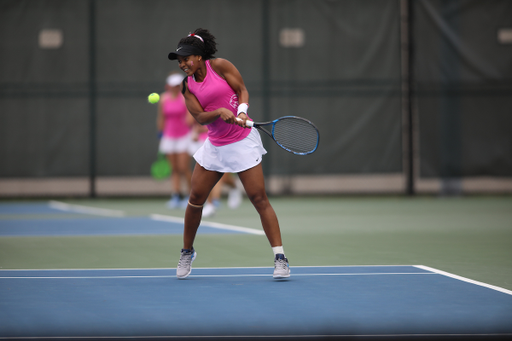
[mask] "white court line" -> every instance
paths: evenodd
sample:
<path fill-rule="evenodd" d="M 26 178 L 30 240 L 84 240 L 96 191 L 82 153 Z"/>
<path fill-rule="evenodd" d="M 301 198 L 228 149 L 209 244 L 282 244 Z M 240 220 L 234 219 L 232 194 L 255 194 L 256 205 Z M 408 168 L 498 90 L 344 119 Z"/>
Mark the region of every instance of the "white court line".
<path fill-rule="evenodd" d="M 512 291 L 496 286 L 491 285 L 486 283 L 473 280 L 460 276 L 443 271 L 433 268 L 427 266 L 419 265 L 415 265 L 417 268 L 432 272 L 449 277 L 462 281 L 466 282 L 487 288 L 494 290 L 510 295 L 512 295 Z"/>
<path fill-rule="evenodd" d="M 243 227 L 224 224 L 212 222 L 203 221 L 200 226 L 202 226 L 220 229 L 241 232 L 258 235 L 265 235 L 264 231 L 250 228 Z M 164 215 L 156 214 L 151 214 L 150 217 L 152 220 L 178 223 L 183 224 L 185 219 L 176 217 Z"/>
<path fill-rule="evenodd" d="M 0 277 L 0 279 L 92 279 L 96 278 L 101 279 L 122 279 L 145 278 L 173 278 L 177 276 L 173 275 L 140 275 L 142 276 L 133 275 L 131 276 L 50 276 L 46 277 L 38 276 L 18 276 Z M 302 276 L 300 277 L 311 276 L 367 276 L 398 275 L 435 275 L 435 273 L 426 273 L 423 272 L 419 273 L 315 273 L 293 274 L 292 277 Z M 267 277 L 272 275 L 270 272 L 266 274 L 248 274 L 226 275 L 196 275 L 192 274 L 188 277 L 217 278 L 247 277 Z"/>
<path fill-rule="evenodd" d="M 54 209 L 69 212 L 74 212 L 78 213 L 95 215 L 113 217 L 124 217 L 126 212 L 119 210 L 115 210 L 99 208 L 90 207 L 86 206 L 69 204 L 57 201 L 49 201 L 49 206 Z"/>
<path fill-rule="evenodd" d="M 63 268 L 41 269 L 6 269 L 0 268 L 0 273 L 5 272 L 14 272 L 35 271 L 39 272 L 62 271 L 80 271 L 84 272 L 91 271 L 139 271 L 160 271 L 175 270 L 175 268 L 164 268 L 160 267 L 160 268 L 92 268 L 85 269 L 75 268 Z M 310 265 L 305 266 L 295 265 L 291 268 L 348 268 L 355 267 L 359 268 L 370 267 L 417 267 L 413 265 L 322 265 L 318 266 Z M 216 270 L 249 269 L 269 269 L 273 270 L 273 267 L 265 266 L 254 266 L 252 267 L 193 267 L 194 270 Z"/>
<path fill-rule="evenodd" d="M 49 201 L 49 207 L 62 211 L 96 215 L 114 217 L 125 217 L 125 211 L 90 207 L 78 205 L 69 204 L 57 201 Z M 265 235 L 264 231 L 255 229 L 218 223 L 203 221 L 200 225 L 213 228 L 241 232 L 258 235 Z M 183 224 L 185 219 L 181 218 L 157 214 L 152 214 L 148 217 L 153 220 L 158 221 L 170 222 Z"/>
<path fill-rule="evenodd" d="M 302 276 L 302 277 L 309 276 L 368 276 L 397 275 L 435 275 L 432 273 L 423 273 L 425 272 L 417 273 L 310 273 L 296 274 L 291 271 L 291 277 L 295 277 Z M 190 277 L 217 277 L 221 278 L 226 277 L 266 277 L 272 274 L 253 274 L 231 275 L 197 275 L 191 274 Z"/>

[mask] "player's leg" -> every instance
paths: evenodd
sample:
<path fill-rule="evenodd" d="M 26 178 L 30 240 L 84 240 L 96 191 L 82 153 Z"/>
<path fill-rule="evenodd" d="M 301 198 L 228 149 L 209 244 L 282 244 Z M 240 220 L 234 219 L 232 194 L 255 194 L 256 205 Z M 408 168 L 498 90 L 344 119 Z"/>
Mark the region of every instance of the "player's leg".
<path fill-rule="evenodd" d="M 202 212 L 203 217 L 211 217 L 215 215 L 217 207 L 220 205 L 220 200 L 223 182 L 223 178 L 224 179 L 226 174 L 224 174 L 224 176 L 217 183 L 212 190 L 203 208 L 203 214 Z"/>
<path fill-rule="evenodd" d="M 282 246 L 281 234 L 277 217 L 273 208 L 270 203 L 266 193 L 263 172 L 260 164 L 250 169 L 239 173 L 238 173 L 249 199 L 257 211 L 259 213 L 263 228 L 272 247 Z"/>
<path fill-rule="evenodd" d="M 274 278 L 286 278 L 290 276 L 288 261 L 285 256 L 282 241 L 280 229 L 276 213 L 271 205 L 267 196 L 265 188 L 263 172 L 261 164 L 238 174 L 250 200 L 253 204 L 260 216 L 263 228 L 275 255 L 274 263 L 275 265 L 274 274 Z"/>
<path fill-rule="evenodd" d="M 171 188 L 173 192 L 174 193 L 179 194 L 180 192 L 180 178 L 179 180 L 180 175 L 178 158 L 178 154 L 174 153 L 170 154 L 167 154 L 168 160 L 171 165 L 173 172 L 172 170 L 171 177 Z"/>
<path fill-rule="evenodd" d="M 210 192 L 221 177 L 223 173 L 208 171 L 198 164 L 196 164 L 192 176 L 190 197 L 188 203 L 185 214 L 183 241 L 183 247 L 177 269 L 177 277 L 181 279 L 188 277 L 191 271 L 191 265 L 197 254 L 193 248 L 193 244 L 201 221 L 203 206 L 207 199 Z"/>
<path fill-rule="evenodd" d="M 188 202 L 191 185 L 191 176 L 192 174 L 190 166 L 190 162 L 191 158 L 188 152 L 183 152 L 176 154 L 177 170 L 179 174 L 180 183 L 179 184 L 181 187 L 183 179 L 185 182 L 186 188 L 181 205 L 180 203 L 181 208 L 186 209 Z"/>
<path fill-rule="evenodd" d="M 211 191 L 223 174 L 218 172 L 207 170 L 198 164 L 196 164 L 192 175 L 189 202 L 185 215 L 184 238 L 184 248 L 188 249 L 192 248 L 196 233 L 200 223 L 202 215 L 203 206 L 207 199 Z"/>
<path fill-rule="evenodd" d="M 238 188 L 237 184 L 234 177 L 231 173 L 226 173 L 223 177 L 222 179 L 223 183 L 227 185 L 229 187 L 228 198 L 228 202 L 227 200 L 228 206 L 229 208 L 234 209 L 238 208 L 241 205 L 242 201 L 242 192 L 240 188 Z"/>
<path fill-rule="evenodd" d="M 235 188 L 236 186 L 236 184 L 234 176 L 230 173 L 226 173 L 223 177 L 222 179 L 223 183 L 231 188 Z"/>
<path fill-rule="evenodd" d="M 173 170 L 171 173 L 170 181 L 171 183 L 171 199 L 168 201 L 167 206 L 172 209 L 179 207 L 181 198 L 180 197 L 181 193 L 180 192 L 180 175 L 176 168 L 178 164 L 178 158 L 176 153 L 172 153 L 168 154 L 165 154 Z"/>

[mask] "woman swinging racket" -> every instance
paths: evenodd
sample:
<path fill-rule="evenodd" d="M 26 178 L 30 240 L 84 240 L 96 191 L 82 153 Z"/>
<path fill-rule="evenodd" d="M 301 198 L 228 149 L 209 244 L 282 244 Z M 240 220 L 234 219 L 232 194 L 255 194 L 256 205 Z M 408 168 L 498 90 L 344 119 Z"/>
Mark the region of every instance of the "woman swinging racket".
<path fill-rule="evenodd" d="M 264 179 L 261 163 L 262 157 L 266 153 L 257 130 L 247 126 L 249 101 L 249 95 L 241 75 L 234 65 L 227 60 L 213 57 L 217 51 L 215 38 L 207 29 L 200 29 L 180 40 L 175 51 L 170 53 L 168 59 L 179 61 L 179 66 L 186 74 L 183 90 L 187 108 L 199 124 L 208 126 L 208 137 L 204 144 L 194 155 L 196 163 L 192 176 L 190 196 L 185 216 L 183 247 L 177 269 L 177 277 L 181 279 L 187 277 L 191 272 L 191 265 L 197 254 L 193 247 L 194 240 L 202 217 L 202 210 L 210 192 L 224 173 L 238 173 L 240 179 L 250 200 L 260 216 L 262 226 L 274 253 L 274 278 L 286 278 L 290 276 L 288 261 L 284 253 L 278 219 L 269 201 L 265 190 Z"/>

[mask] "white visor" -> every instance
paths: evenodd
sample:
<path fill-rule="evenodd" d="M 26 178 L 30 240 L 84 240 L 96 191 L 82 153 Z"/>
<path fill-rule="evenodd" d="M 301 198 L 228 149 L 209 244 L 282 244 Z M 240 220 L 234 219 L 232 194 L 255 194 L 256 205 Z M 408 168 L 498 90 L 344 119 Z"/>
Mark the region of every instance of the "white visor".
<path fill-rule="evenodd" d="M 184 77 L 182 75 L 178 74 L 173 74 L 169 76 L 166 81 L 169 86 L 173 86 L 173 87 L 178 85 L 182 82 Z"/>

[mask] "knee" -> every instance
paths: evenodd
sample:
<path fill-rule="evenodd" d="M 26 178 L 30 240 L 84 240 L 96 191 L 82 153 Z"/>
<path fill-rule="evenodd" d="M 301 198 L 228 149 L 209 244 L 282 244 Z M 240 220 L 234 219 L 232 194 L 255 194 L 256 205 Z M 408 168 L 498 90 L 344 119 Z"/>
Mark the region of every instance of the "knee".
<path fill-rule="evenodd" d="M 186 166 L 180 165 L 176 165 L 176 167 L 174 167 L 174 171 L 179 174 L 182 175 L 186 175 L 187 173 L 188 168 Z"/>
<path fill-rule="evenodd" d="M 250 194 L 249 197 L 250 200 L 254 206 L 258 211 L 265 209 L 269 205 L 269 201 L 268 198 L 265 193 L 256 193 L 254 194 Z"/>
<path fill-rule="evenodd" d="M 189 196 L 189 202 L 194 205 L 204 205 L 204 203 L 206 202 L 207 196 L 205 199 L 204 195 L 199 195 L 199 194 L 192 191 Z"/>

